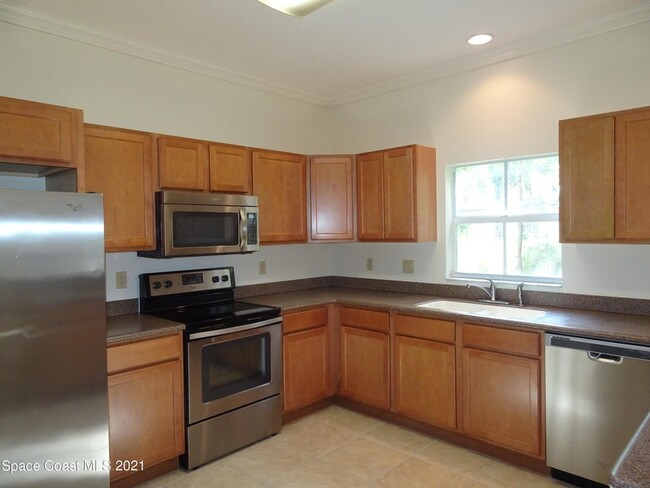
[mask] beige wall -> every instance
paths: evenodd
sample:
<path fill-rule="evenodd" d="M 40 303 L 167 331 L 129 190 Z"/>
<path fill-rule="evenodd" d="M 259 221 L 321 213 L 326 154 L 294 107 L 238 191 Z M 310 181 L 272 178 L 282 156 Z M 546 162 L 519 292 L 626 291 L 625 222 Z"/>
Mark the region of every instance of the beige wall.
<path fill-rule="evenodd" d="M 332 109 L 334 146 L 342 152 L 357 152 L 414 143 L 435 146 L 438 154 L 439 240 L 434 244 L 355 244 L 332 248 L 333 274 L 444 283 L 447 275 L 446 223 L 445 202 L 446 196 L 445 167 L 451 164 L 518 156 L 557 152 L 559 119 L 650 105 L 650 23 L 645 23 L 505 62 L 338 107 Z M 564 292 L 650 298 L 650 245 L 563 245 Z M 415 259 L 415 272 L 408 276 L 401 272 L 401 259 Z M 375 270 L 372 274 L 365 271 L 366 257 L 374 257 Z"/>
<path fill-rule="evenodd" d="M 439 242 L 421 244 L 365 244 L 266 246 L 260 253 L 244 256 L 153 261 L 127 253 L 106 255 L 108 300 L 137 297 L 137 273 L 151 271 L 233 264 L 240 284 L 291 279 L 331 274 L 435 282 L 446 282 L 445 165 L 462 162 L 557 151 L 557 123 L 558 119 L 650 104 L 650 22 L 494 65 L 330 109 L 323 108 L 166 66 L 0 22 L 0 95 L 82 108 L 88 122 L 310 154 L 357 152 L 414 143 L 437 147 L 439 166 Z M 648 298 L 650 246 L 564 245 L 564 291 Z M 129 287 L 125 290 L 114 290 L 114 272 L 129 270 Z M 401 259 L 415 259 L 416 272 L 412 275 L 401 274 Z M 268 275 L 260 276 L 257 270 L 259 259 L 267 260 Z M 375 272 L 365 272 L 365 257 L 375 257 Z"/>

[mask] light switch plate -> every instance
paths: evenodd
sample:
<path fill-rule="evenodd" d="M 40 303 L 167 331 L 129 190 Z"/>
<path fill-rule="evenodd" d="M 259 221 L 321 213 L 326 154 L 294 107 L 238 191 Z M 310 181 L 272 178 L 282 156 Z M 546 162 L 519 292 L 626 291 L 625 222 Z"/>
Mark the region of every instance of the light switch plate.
<path fill-rule="evenodd" d="M 404 260 L 402 261 L 403 265 L 403 273 L 407 273 L 411 274 L 414 273 L 414 260 Z"/>
<path fill-rule="evenodd" d="M 366 270 L 369 271 L 373 271 L 374 269 L 374 267 L 373 258 L 367 258 L 366 261 Z"/>
<path fill-rule="evenodd" d="M 258 263 L 259 270 L 259 274 L 262 275 L 266 275 L 267 271 L 266 261 L 264 260 L 260 260 Z"/>

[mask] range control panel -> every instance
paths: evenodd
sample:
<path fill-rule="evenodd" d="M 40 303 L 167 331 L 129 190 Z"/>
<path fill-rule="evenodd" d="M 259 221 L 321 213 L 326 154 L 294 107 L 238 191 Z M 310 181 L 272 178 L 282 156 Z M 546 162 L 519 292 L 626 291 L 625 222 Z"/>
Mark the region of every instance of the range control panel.
<path fill-rule="evenodd" d="M 216 290 L 231 289 L 235 289 L 234 271 L 234 267 L 217 268 L 194 270 L 179 272 L 156 273 L 141 275 L 141 294 L 151 297 L 158 296 Z"/>

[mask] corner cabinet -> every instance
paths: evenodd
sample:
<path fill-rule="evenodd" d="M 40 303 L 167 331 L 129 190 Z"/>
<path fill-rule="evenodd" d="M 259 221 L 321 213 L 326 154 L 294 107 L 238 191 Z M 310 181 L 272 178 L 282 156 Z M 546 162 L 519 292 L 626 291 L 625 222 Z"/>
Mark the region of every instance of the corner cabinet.
<path fill-rule="evenodd" d="M 86 124 L 84 128 L 85 158 L 85 174 L 83 184 L 84 191 L 104 194 L 105 242 L 106 252 L 117 252 L 146 250 L 154 248 L 153 197 L 153 181 L 152 164 L 154 141 L 153 134 Z"/>
<path fill-rule="evenodd" d="M 357 155 L 357 190 L 358 236 L 360 241 L 401 241 L 412 242 L 435 241 L 437 237 L 436 220 L 436 162 L 435 149 L 422 146 L 414 145 Z"/>
<path fill-rule="evenodd" d="M 340 318 L 341 376 L 338 393 L 342 396 L 368 405 L 386 410 L 390 409 L 390 357 L 389 314 L 386 312 L 346 307 L 341 307 L 340 312 Z"/>
<path fill-rule="evenodd" d="M 184 452 L 182 340 L 180 333 L 167 336 L 111 346 L 107 350 L 108 375 L 110 459 L 113 467 L 117 460 L 140 460 L 144 469 L 174 458 Z M 136 473 L 111 470 L 111 482 Z"/>
<path fill-rule="evenodd" d="M 283 414 L 316 402 L 327 397 L 329 388 L 329 351 L 328 310 L 326 306 L 294 312 L 283 315 Z"/>
<path fill-rule="evenodd" d="M 650 212 L 644 202 L 650 189 L 650 107 L 560 121 L 560 220 L 561 242 L 650 242 Z"/>
<path fill-rule="evenodd" d="M 543 338 L 542 333 L 516 330 L 468 323 L 462 325 L 462 351 L 461 406 L 462 432 L 476 438 L 536 457 L 543 457 L 542 434 L 542 391 L 541 359 Z"/>
<path fill-rule="evenodd" d="M 260 213 L 259 222 L 260 243 L 265 244 L 274 243 L 307 242 L 306 177 L 306 156 L 296 154 L 261 150 L 252 150 L 253 194 L 258 197 Z"/>
<path fill-rule="evenodd" d="M 0 97 L 0 157 L 5 161 L 20 163 L 77 168 L 83 166 L 83 114 L 81 110 L 29 101 L 10 98 Z"/>
<path fill-rule="evenodd" d="M 348 241 L 354 239 L 353 174 L 353 156 L 315 156 L 309 158 L 309 181 L 311 212 L 311 227 L 310 238 L 314 241 Z"/>

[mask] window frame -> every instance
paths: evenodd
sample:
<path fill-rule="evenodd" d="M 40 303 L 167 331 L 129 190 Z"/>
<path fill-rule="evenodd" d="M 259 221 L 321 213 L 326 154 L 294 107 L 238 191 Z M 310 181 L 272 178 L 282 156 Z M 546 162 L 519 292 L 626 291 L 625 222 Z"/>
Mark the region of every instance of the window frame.
<path fill-rule="evenodd" d="M 519 157 L 510 157 L 492 160 L 457 164 L 450 166 L 450 207 L 451 211 L 449 232 L 450 254 L 450 279 L 471 280 L 488 278 L 500 282 L 524 283 L 561 286 L 563 282 L 563 275 L 559 277 L 543 277 L 527 275 L 494 274 L 461 272 L 457 271 L 458 267 L 458 253 L 457 228 L 458 224 L 486 223 L 503 224 L 504 234 L 502 250 L 504 266 L 506 265 L 507 243 L 507 223 L 557 222 L 559 227 L 559 200 L 557 213 L 532 213 L 492 216 L 465 216 L 457 217 L 456 212 L 456 168 L 486 165 L 498 163 L 504 163 L 504 199 L 506 209 L 508 200 L 508 168 L 510 163 L 523 160 L 538 159 L 553 157 L 558 158 L 558 152 Z"/>

